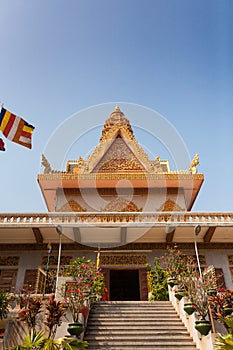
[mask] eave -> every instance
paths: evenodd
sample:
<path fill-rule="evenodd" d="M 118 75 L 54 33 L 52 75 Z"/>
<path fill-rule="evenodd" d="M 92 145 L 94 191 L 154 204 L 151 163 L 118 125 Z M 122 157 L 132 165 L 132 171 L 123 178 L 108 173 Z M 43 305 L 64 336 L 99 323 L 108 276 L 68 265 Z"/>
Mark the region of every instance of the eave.
<path fill-rule="evenodd" d="M 42 174 L 38 174 L 38 182 L 40 187 L 49 211 L 54 211 L 55 206 L 56 194 L 57 189 L 76 189 L 80 188 L 90 189 L 111 188 L 115 188 L 120 180 L 126 180 L 124 185 L 124 181 L 121 181 L 121 187 L 126 188 L 128 187 L 130 182 L 131 188 L 151 189 L 155 188 L 164 189 L 174 188 L 179 189 L 183 189 L 188 211 L 192 208 L 194 202 L 198 194 L 204 180 L 204 175 L 202 174 L 170 173 L 166 173 L 150 174 L 142 172 L 122 173 L 115 172 L 115 173 L 70 174 L 64 173 Z"/>

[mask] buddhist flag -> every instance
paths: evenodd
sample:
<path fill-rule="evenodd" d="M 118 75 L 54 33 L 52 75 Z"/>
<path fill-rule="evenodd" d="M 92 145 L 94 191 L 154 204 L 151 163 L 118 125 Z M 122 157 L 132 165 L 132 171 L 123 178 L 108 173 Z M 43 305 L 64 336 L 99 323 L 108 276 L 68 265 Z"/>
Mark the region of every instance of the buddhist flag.
<path fill-rule="evenodd" d="M 51 254 L 52 250 L 52 246 L 50 242 L 49 242 L 47 246 L 48 252 L 48 254 Z"/>
<path fill-rule="evenodd" d="M 2 107 L 0 115 L 0 129 L 5 137 L 16 143 L 21 144 L 21 145 L 31 149 L 32 147 L 31 140 L 32 134 L 34 130 L 34 126 L 28 123 L 20 117 L 17 116 Z"/>
<path fill-rule="evenodd" d="M 0 151 L 5 151 L 5 147 L 3 146 L 5 146 L 4 142 L 0 137 Z"/>

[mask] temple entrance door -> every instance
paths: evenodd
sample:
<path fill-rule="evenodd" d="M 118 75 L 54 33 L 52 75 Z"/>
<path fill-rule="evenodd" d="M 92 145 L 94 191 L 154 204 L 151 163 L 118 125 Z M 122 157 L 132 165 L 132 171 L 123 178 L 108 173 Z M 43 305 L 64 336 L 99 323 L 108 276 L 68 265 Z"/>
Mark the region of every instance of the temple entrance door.
<path fill-rule="evenodd" d="M 127 301 L 135 301 L 140 300 L 140 291 L 139 274 L 139 270 L 137 269 L 125 270 L 121 269 L 117 269 L 115 270 L 110 270 L 110 276 L 109 285 L 110 289 L 109 291 L 110 296 L 110 300 Z"/>

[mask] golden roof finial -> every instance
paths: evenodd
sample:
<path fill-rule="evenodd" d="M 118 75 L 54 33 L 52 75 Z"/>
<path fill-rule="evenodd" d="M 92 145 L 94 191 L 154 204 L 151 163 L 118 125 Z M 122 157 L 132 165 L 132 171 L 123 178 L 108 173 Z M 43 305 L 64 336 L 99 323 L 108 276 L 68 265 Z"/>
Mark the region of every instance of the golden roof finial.
<path fill-rule="evenodd" d="M 116 104 L 114 111 L 121 112 L 118 104 Z"/>

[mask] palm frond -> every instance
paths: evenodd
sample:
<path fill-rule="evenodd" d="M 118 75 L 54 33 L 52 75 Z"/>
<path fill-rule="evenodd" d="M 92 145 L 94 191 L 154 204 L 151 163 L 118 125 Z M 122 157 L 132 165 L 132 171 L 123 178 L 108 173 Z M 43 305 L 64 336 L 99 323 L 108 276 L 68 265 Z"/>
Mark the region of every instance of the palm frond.
<path fill-rule="evenodd" d="M 215 341 L 215 349 L 218 350 L 233 350 L 233 336 L 232 334 L 222 335 L 218 334 L 218 335 Z"/>

